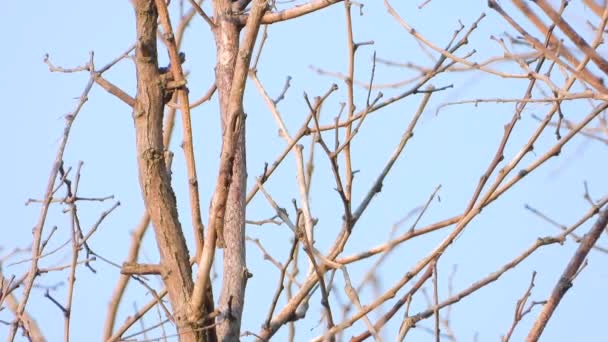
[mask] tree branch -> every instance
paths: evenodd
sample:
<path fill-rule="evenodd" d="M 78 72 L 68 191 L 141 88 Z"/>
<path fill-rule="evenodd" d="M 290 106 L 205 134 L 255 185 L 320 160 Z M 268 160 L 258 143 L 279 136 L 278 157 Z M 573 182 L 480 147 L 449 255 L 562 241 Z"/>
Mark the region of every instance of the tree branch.
<path fill-rule="evenodd" d="M 601 212 L 595 224 L 582 240 L 577 250 L 564 271 L 554 288 L 547 302 L 544 306 L 528 335 L 525 341 L 537 341 L 540 337 L 546 325 L 565 294 L 572 286 L 572 282 L 591 249 L 595 244 L 608 225 L 608 207 Z"/>
<path fill-rule="evenodd" d="M 189 320 L 188 305 L 193 285 L 188 251 L 178 217 L 175 198 L 164 157 L 163 130 L 162 131 L 165 91 L 158 66 L 157 53 L 157 32 L 158 10 L 151 0 L 136 0 L 134 4 L 136 17 L 137 39 L 136 55 L 137 85 L 137 93 L 133 116 L 136 131 L 137 158 L 140 184 L 145 205 L 152 221 L 159 250 L 161 266 L 170 271 L 163 279 L 171 302 L 177 330 L 183 341 L 198 341 L 201 333 L 194 322 Z"/>
<path fill-rule="evenodd" d="M 261 20 L 261 24 L 271 24 L 296 18 L 319 10 L 330 6 L 344 0 L 313 0 L 311 2 L 282 11 L 278 12 L 269 12 L 264 15 Z M 245 14 L 238 17 L 238 21 L 242 24 L 246 23 L 250 14 Z"/>

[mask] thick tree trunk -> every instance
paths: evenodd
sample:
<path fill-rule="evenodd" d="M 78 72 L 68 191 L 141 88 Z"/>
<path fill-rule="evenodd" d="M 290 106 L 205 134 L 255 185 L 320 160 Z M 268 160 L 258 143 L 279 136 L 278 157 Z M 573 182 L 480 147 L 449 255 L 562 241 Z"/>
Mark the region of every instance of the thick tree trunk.
<path fill-rule="evenodd" d="M 219 341 L 238 341 L 239 339 L 246 283 L 247 279 L 245 243 L 245 203 L 247 174 L 246 169 L 246 148 L 244 124 L 238 135 L 230 185 L 222 230 L 218 232 L 218 245 L 224 245 L 222 290 L 220 296 L 219 308 L 225 316 L 218 322 L 217 331 Z M 234 21 L 229 19 L 231 11 L 230 2 L 221 0 L 216 2 L 215 10 L 216 26 L 215 33 L 217 57 L 216 72 L 216 80 L 219 97 L 222 127 L 222 132 L 225 133 L 227 124 L 230 116 L 229 109 L 229 101 L 239 48 L 239 40 L 240 28 Z"/>
<path fill-rule="evenodd" d="M 224 227 L 224 239 L 227 245 L 224 250 L 223 267 L 224 272 L 219 306 L 223 312 L 228 314 L 225 320 L 220 321 L 217 327 L 218 341 L 238 341 L 240 333 L 242 310 L 243 312 L 245 290 L 248 273 L 246 266 L 245 235 L 245 217 L 246 175 L 245 129 L 241 129 L 235 157 L 231 186 L 229 192 Z"/>
<path fill-rule="evenodd" d="M 145 204 L 153 225 L 159 250 L 163 281 L 167 289 L 173 312 L 173 318 L 181 341 L 202 341 L 202 335 L 194 323 L 188 321 L 189 301 L 193 287 L 191 268 L 189 261 L 189 255 L 178 217 L 175 197 L 165 163 L 162 126 L 165 94 L 158 67 L 157 52 L 157 10 L 153 0 L 136 0 L 134 4 L 137 29 L 136 63 L 137 77 L 137 90 L 136 103 L 133 114 L 136 132 L 137 154 L 140 184 Z"/>

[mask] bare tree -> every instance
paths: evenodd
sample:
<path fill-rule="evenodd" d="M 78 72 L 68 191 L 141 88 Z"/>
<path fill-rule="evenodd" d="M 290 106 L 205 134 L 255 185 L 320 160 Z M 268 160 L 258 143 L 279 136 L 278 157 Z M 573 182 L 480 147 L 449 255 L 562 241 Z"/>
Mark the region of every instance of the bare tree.
<path fill-rule="evenodd" d="M 182 341 L 236 341 L 246 337 L 266 342 L 282 331 L 281 339 L 302 340 L 303 332 L 315 324 L 313 341 L 406 339 L 417 332 L 437 341 L 459 339 L 450 319 L 454 305 L 498 282 L 504 274 L 519 269 L 548 245 L 564 244 L 569 237 L 576 243 L 558 250 L 570 259 L 548 294 L 534 289 L 543 270 L 533 271 L 530 283 L 507 284 L 515 309 L 512 321 L 502 321 L 504 342 L 518 333 L 528 341 L 537 341 L 561 301 L 585 267 L 592 250 L 603 254 L 608 250 L 597 244 L 608 223 L 607 194 L 594 200 L 585 182 L 584 198 L 590 208 L 571 224 L 562 224 L 527 203 L 524 210 L 561 230 L 541 238 L 538 232 L 516 232 L 529 246 L 509 248 L 510 256 L 485 277 L 464 279 L 466 286 L 455 286 L 456 270 L 447 273 L 446 266 L 458 264 L 458 246 L 474 238 L 479 249 L 491 249 L 500 244 L 482 231 L 505 228 L 501 222 L 509 219 L 509 191 L 533 191 L 553 159 L 575 164 L 565 149 L 581 141 L 606 144 L 608 96 L 602 77 L 608 73 L 608 63 L 600 51 L 608 20 L 608 3 L 589 0 L 582 4 L 511 1 L 508 6 L 489 0 L 487 16 L 480 5 L 472 10 L 478 19 L 448 23 L 456 30 L 442 32 L 443 43 L 427 37 L 428 27 L 414 27 L 410 5 L 387 0 L 365 4 L 348 0 L 313 0 L 296 4 L 254 0 L 173 1 L 133 0 L 135 43 L 103 67 L 97 68 L 93 53 L 83 67 L 65 68 L 54 65 L 48 55 L 45 60 L 52 72 L 88 74 L 88 81 L 74 110 L 65 117 L 66 124 L 43 196 L 26 203 L 41 205 L 26 258 L 19 259 L 25 250 L 16 249 L 2 257 L 0 306 L 9 310 L 8 341 L 13 341 L 20 333 L 32 341 L 45 341 L 45 325 L 32 297 L 44 297 L 63 314 L 65 342 L 74 330 L 74 290 L 90 292 L 76 281 L 77 269 L 94 278 L 97 263 L 114 264 L 117 281 L 104 314 L 103 341 L 175 339 Z M 70 135 L 92 88 L 99 86 L 132 110 L 139 184 L 145 210 L 131 236 L 131 246 L 121 266 L 111 262 L 118 256 L 93 244 L 90 239 L 121 204 L 112 196 L 86 197 L 78 187 L 85 174 L 82 161 L 75 168 L 64 161 Z M 327 82 L 324 89 L 307 89 L 300 99 L 291 92 L 293 77 L 267 84 L 262 74 L 274 27 L 301 17 L 312 18 L 299 29 L 304 31 L 327 10 L 345 27 L 346 57 L 339 71 L 311 65 L 314 76 Z M 433 158 L 407 164 L 410 180 L 439 175 L 426 193 L 396 192 L 410 208 L 407 215 L 373 207 L 399 180 L 398 161 L 407 155 L 406 146 L 412 156 L 437 153 Z M 511 111 L 498 136 L 496 127 L 472 120 L 454 133 L 420 126 L 472 104 Z M 389 19 L 397 37 L 412 39 L 420 57 L 402 62 L 403 56 L 376 47 L 376 41 L 358 37 L 368 24 Z M 219 158 L 196 155 L 195 144 L 202 131 L 193 126 L 194 115 L 219 113 Z M 210 32 L 216 49 L 202 61 L 189 58 L 185 34 L 197 20 Z M 179 111 L 187 194 L 173 181 L 171 143 Z M 251 125 L 264 128 L 255 137 L 280 132 L 272 144 L 284 146 L 271 162 L 251 158 L 251 152 L 267 148 L 245 131 Z M 462 152 L 447 170 L 432 166 L 428 160 L 451 158 L 450 141 L 476 131 L 475 148 Z M 466 87 L 455 86 L 463 76 L 500 83 L 496 97 L 468 97 Z M 109 80 L 106 72 L 132 58 L 136 93 Z M 118 325 L 121 304 L 129 300 L 125 290 L 133 280 L 135 289 L 152 297 Z M 214 67 L 214 76 L 200 98 L 190 92 L 190 69 Z M 60 206 L 69 215 L 69 236 L 63 245 L 52 223 L 51 207 Z M 79 209 L 90 202 L 112 202 L 86 230 Z M 466 183 L 459 192 L 442 190 L 442 179 L 457 173 L 479 178 L 476 183 Z M 159 261 L 142 262 L 143 237 L 151 225 Z M 489 15 L 504 26 L 491 37 L 474 37 Z M 48 284 L 49 274 L 67 274 L 68 283 L 56 288 Z M 385 134 L 369 132 L 380 116 L 391 126 Z M 255 292 L 246 291 L 251 276 L 267 278 Z M 216 165 L 212 180 L 200 177 L 200 165 Z M 440 1 L 419 3 L 416 13 L 424 16 L 429 6 L 445 6 Z M 264 277 L 266 270 L 252 260 L 262 256 L 274 277 Z M 395 222 L 379 245 L 377 241 L 387 220 Z M 484 221 L 482 212 L 498 206 L 501 212 Z M 277 127 L 257 123 L 267 111 Z M 246 210 L 253 205 L 271 215 L 263 218 Z M 259 295 L 270 304 L 247 310 Z M 68 256 L 59 266 L 49 260 L 58 252 Z M 442 204 L 440 196 L 458 198 L 454 205 Z M 494 53 L 477 53 L 490 42 Z M 178 205 L 180 196 L 188 200 L 189 208 Z M 298 106 L 280 107 L 291 98 Z M 460 208 L 450 216 L 442 208 Z M 169 57 L 169 66 L 161 66 L 165 55 Z M 200 201 L 210 195 L 209 208 Z M 320 49 L 309 52 L 311 56 L 325 53 Z M 284 114 L 297 109 L 303 116 Z M 390 148 L 387 159 L 376 162 Z M 281 89 L 273 98 L 269 89 Z M 39 296 L 34 287 L 46 288 Z M 335 9 L 343 6 L 341 18 Z M 393 142 L 390 132 L 399 132 Z"/>

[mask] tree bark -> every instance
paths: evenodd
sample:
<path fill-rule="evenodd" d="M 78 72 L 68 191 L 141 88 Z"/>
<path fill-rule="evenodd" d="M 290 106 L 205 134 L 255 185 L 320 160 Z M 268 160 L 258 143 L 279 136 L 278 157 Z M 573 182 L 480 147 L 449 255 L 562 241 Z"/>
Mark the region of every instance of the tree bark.
<path fill-rule="evenodd" d="M 152 0 L 135 0 L 134 5 L 136 17 L 137 40 L 136 55 L 137 93 L 133 116 L 135 125 L 139 179 L 144 202 L 152 222 L 159 250 L 163 281 L 167 289 L 173 312 L 173 318 L 181 341 L 202 341 L 202 334 L 195 323 L 188 320 L 188 307 L 193 285 L 189 254 L 178 217 L 175 195 L 171 186 L 164 157 L 163 131 L 164 89 L 158 66 L 157 51 L 157 9 Z"/>
<path fill-rule="evenodd" d="M 239 339 L 246 283 L 247 279 L 245 240 L 245 204 L 247 174 L 246 169 L 246 151 L 245 124 L 238 134 L 230 186 L 226 205 L 224 221 L 219 223 L 222 229 L 217 232 L 218 246 L 225 246 L 223 256 L 223 278 L 219 304 L 219 308 L 224 315 L 216 327 L 219 341 L 238 341 Z M 223 0 L 215 2 L 214 10 L 216 21 L 215 35 L 217 56 L 216 73 L 216 82 L 218 89 L 222 130 L 225 135 L 231 113 L 229 112 L 230 98 L 239 48 L 239 39 L 241 28 L 235 21 L 230 19 L 232 13 L 231 2 Z"/>
<path fill-rule="evenodd" d="M 246 268 L 245 228 L 246 165 L 245 140 L 245 131 L 244 126 L 239 136 L 233 169 L 232 182 L 229 190 L 224 227 L 224 238 L 226 245 L 223 258 L 223 280 L 220 297 L 219 306 L 225 315 L 224 319 L 218 322 L 217 331 L 219 341 L 238 341 L 239 339 L 246 284 L 249 274 Z"/>

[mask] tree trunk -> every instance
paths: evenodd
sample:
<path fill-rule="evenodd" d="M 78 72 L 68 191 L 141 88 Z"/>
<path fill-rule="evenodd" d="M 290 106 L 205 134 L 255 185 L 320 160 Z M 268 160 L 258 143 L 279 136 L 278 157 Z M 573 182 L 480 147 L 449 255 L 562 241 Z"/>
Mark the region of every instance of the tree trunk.
<path fill-rule="evenodd" d="M 188 306 L 193 286 L 189 255 L 178 217 L 175 198 L 164 157 L 163 132 L 164 90 L 158 66 L 157 53 L 157 9 L 152 0 L 135 0 L 134 5 L 136 16 L 137 35 L 136 58 L 137 82 L 137 95 L 133 114 L 136 132 L 137 155 L 140 184 L 145 205 L 150 215 L 159 249 L 162 278 L 167 289 L 173 312 L 173 318 L 181 341 L 202 341 L 202 334 L 196 328 L 196 324 L 188 321 Z"/>
<path fill-rule="evenodd" d="M 223 276 L 219 307 L 225 318 L 218 322 L 217 331 L 219 341 L 238 341 L 239 339 L 247 276 L 245 242 L 245 204 L 247 174 L 246 169 L 246 145 L 244 125 L 238 136 L 232 172 L 232 179 L 229 190 L 222 230 L 217 232 L 219 246 L 225 246 L 223 256 Z M 229 101 L 239 48 L 239 36 L 241 29 L 235 21 L 230 19 L 232 9 L 229 1 L 220 0 L 215 2 L 214 8 L 216 21 L 215 35 L 217 56 L 216 73 L 216 80 L 218 91 L 223 135 L 225 134 L 226 126 L 230 116 L 229 109 Z"/>

